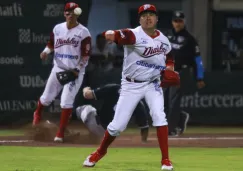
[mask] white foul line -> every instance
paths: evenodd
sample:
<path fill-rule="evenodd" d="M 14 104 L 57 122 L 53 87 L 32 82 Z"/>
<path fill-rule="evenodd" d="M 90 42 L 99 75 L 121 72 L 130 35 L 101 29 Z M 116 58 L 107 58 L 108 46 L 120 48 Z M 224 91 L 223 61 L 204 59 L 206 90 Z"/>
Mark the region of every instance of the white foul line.
<path fill-rule="evenodd" d="M 184 141 L 193 140 L 191 141 L 196 140 L 243 140 L 243 137 L 187 137 L 183 138 L 177 137 L 171 138 L 170 136 L 169 140 L 181 141 L 180 140 Z M 119 138 L 121 140 L 126 141 L 130 141 L 133 139 L 131 138 Z M 149 141 L 157 141 L 157 138 L 148 138 Z"/>
<path fill-rule="evenodd" d="M 32 142 L 32 140 L 0 140 L 0 143 L 21 143 L 28 142 Z"/>
<path fill-rule="evenodd" d="M 189 137 L 187 138 L 169 138 L 169 140 L 243 140 L 243 137 Z"/>
<path fill-rule="evenodd" d="M 187 137 L 183 138 L 177 137 L 171 138 L 170 136 L 169 140 L 184 141 L 193 140 L 191 141 L 196 140 L 243 140 L 243 137 Z M 0 140 L 0 143 L 22 143 L 33 142 L 33 140 Z M 119 140 L 126 141 L 130 141 L 133 139 L 131 138 L 119 138 Z M 149 141 L 157 141 L 157 138 L 148 138 Z"/>

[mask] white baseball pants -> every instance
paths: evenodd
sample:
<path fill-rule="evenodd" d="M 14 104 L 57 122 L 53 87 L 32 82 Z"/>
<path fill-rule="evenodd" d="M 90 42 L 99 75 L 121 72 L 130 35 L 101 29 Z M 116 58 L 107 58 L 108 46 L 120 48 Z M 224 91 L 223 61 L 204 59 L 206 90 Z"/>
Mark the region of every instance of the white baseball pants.
<path fill-rule="evenodd" d="M 76 80 L 72 82 L 68 83 L 63 86 L 61 85 L 57 79 L 55 70 L 50 73 L 50 75 L 46 84 L 45 89 L 41 97 L 40 98 L 41 103 L 45 106 L 49 106 L 51 103 L 57 96 L 61 91 L 62 90 L 61 98 L 61 102 L 60 104 L 61 108 L 73 108 L 73 104 L 75 99 L 75 97 L 77 94 L 83 81 L 84 73 L 81 72 Z"/>
<path fill-rule="evenodd" d="M 143 83 L 139 83 L 129 82 L 127 80 L 123 79 L 122 81 L 121 90 L 120 96 L 118 101 L 115 113 L 115 115 L 111 123 L 109 124 L 107 129 L 110 135 L 114 136 L 118 136 L 121 132 L 125 130 L 134 110 L 135 110 L 136 107 L 139 101 L 143 98 L 145 98 L 146 102 L 147 103 L 150 110 L 150 114 L 152 118 L 153 124 L 153 126 L 162 126 L 167 125 L 167 121 L 166 116 L 164 112 L 164 98 L 162 89 L 160 86 L 160 82 L 158 81 L 153 82 L 149 83 L 147 82 Z"/>

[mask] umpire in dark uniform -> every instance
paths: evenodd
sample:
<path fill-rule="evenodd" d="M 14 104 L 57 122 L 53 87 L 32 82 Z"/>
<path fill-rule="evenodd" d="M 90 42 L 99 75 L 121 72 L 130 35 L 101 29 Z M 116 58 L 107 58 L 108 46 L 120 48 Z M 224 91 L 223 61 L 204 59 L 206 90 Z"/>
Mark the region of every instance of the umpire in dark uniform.
<path fill-rule="evenodd" d="M 90 87 L 85 87 L 83 90 L 83 95 L 85 99 L 90 99 L 99 100 L 103 101 L 103 102 L 100 109 L 96 109 L 91 105 L 83 105 L 76 108 L 76 114 L 78 119 L 83 121 L 83 122 L 90 131 L 91 132 L 100 137 L 104 137 L 103 136 L 108 125 L 112 120 L 114 116 L 115 112 L 116 105 L 119 98 L 119 97 L 121 86 L 117 84 L 106 84 L 106 85 L 99 87 L 95 89 L 91 89 Z M 148 117 L 149 114 L 143 102 L 144 101 L 140 101 L 134 111 L 133 116 L 137 124 L 141 131 L 140 133 L 142 142 L 147 142 L 148 134 L 149 130 Z"/>
<path fill-rule="evenodd" d="M 185 79 L 190 76 L 190 68 L 193 68 L 194 73 L 196 82 L 199 89 L 205 86 L 204 80 L 203 82 L 204 76 L 204 69 L 202 60 L 198 44 L 194 37 L 188 32 L 185 26 L 185 16 L 183 12 L 179 11 L 174 11 L 172 21 L 173 28 L 166 33 L 166 34 L 171 44 L 173 57 L 174 55 L 175 63 L 174 70 L 180 73 L 181 81 L 181 87 L 170 87 L 165 90 L 165 111 L 167 115 L 169 130 L 169 135 L 176 135 L 181 134 L 185 131 L 189 118 L 189 114 L 181 110 L 180 105 L 181 98 L 183 94 L 183 88 L 186 84 Z"/>

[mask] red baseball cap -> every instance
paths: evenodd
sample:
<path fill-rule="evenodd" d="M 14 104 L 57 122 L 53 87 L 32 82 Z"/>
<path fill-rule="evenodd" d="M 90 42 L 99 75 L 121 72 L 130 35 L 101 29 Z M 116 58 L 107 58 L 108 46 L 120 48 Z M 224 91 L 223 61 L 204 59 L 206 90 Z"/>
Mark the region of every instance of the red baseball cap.
<path fill-rule="evenodd" d="M 145 4 L 141 6 L 140 6 L 138 10 L 138 14 L 140 15 L 144 12 L 151 12 L 157 14 L 157 11 L 155 6 L 151 4 Z"/>
<path fill-rule="evenodd" d="M 71 2 L 67 3 L 65 6 L 64 11 L 73 10 L 78 7 L 79 7 L 79 5 L 75 3 Z"/>

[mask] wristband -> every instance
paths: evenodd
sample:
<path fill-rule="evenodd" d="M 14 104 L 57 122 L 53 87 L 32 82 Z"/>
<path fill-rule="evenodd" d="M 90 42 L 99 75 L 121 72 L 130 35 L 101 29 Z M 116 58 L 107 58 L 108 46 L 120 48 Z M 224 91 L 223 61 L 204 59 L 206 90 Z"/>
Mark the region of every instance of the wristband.
<path fill-rule="evenodd" d="M 52 53 L 51 52 L 51 49 L 48 47 L 47 47 L 42 51 L 48 54 Z"/>

